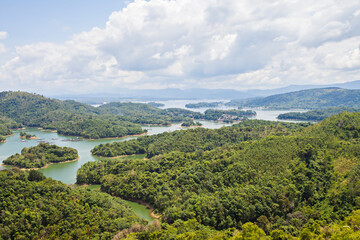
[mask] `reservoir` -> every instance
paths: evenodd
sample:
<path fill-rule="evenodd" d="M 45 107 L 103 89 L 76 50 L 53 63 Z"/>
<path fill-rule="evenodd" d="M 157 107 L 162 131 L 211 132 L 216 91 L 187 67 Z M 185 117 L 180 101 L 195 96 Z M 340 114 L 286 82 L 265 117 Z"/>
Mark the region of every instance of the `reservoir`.
<path fill-rule="evenodd" d="M 125 141 L 136 138 L 136 136 L 114 139 L 107 139 L 89 140 L 76 137 L 63 136 L 51 131 L 46 131 L 36 128 L 27 128 L 24 130 L 15 130 L 13 135 L 6 137 L 6 142 L 0 144 L 0 162 L 1 162 L 13 154 L 20 153 L 24 147 L 30 147 L 38 145 L 41 142 L 47 142 L 51 144 L 55 144 L 62 147 L 65 146 L 77 149 L 80 158 L 78 161 L 72 162 L 52 164 L 46 168 L 38 170 L 41 172 L 47 177 L 49 177 L 67 184 L 74 184 L 76 181 L 77 170 L 86 162 L 99 160 L 99 158 L 91 155 L 91 149 L 100 144 L 111 143 L 117 141 Z M 143 126 L 143 128 L 148 130 L 149 135 L 186 129 L 180 126 L 182 124 L 180 123 L 169 126 Z M 137 203 L 129 202 L 131 206 L 137 214 L 148 220 L 151 220 L 150 212 L 146 207 Z M 265 110 L 259 112 L 255 118 L 267 120 L 275 120 L 279 112 L 283 113 L 288 111 L 263 111 Z M 219 122 L 211 121 L 198 121 L 202 123 L 205 128 L 215 129 L 232 125 Z M 24 131 L 38 138 L 26 140 L 20 138 L 20 132 Z"/>

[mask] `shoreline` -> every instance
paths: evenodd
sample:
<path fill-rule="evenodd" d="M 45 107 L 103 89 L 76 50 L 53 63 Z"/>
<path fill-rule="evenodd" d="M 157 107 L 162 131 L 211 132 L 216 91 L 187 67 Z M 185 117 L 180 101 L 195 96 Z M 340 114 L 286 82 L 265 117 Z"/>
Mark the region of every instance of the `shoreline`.
<path fill-rule="evenodd" d="M 149 216 L 152 218 L 157 219 L 161 219 L 161 216 L 154 213 L 155 209 L 148 203 L 142 200 L 129 199 L 123 198 L 119 196 L 115 196 L 113 197 L 117 197 L 123 200 L 124 200 L 137 203 L 144 206 L 151 211 L 150 212 Z M 99 185 L 97 184 L 81 184 L 83 185 L 74 184 L 81 187 L 88 187 L 94 185 Z M 109 195 L 114 196 L 101 190 L 101 184 L 99 190 L 100 191 Z"/>
<path fill-rule="evenodd" d="M 143 154 L 138 154 L 122 155 L 112 157 L 108 157 L 97 155 L 90 154 L 93 156 L 106 159 L 112 159 L 121 158 L 133 156 L 140 155 L 146 155 L 145 153 Z M 144 160 L 148 160 L 145 156 L 143 159 Z"/>
<path fill-rule="evenodd" d="M 33 137 L 28 138 L 24 137 L 19 137 L 22 139 L 37 139 L 39 138 L 35 136 Z"/>
<path fill-rule="evenodd" d="M 96 138 L 97 139 L 90 138 L 86 138 L 82 136 L 78 135 L 69 135 L 59 134 L 57 130 L 55 129 L 46 129 L 39 127 L 36 128 L 39 130 L 45 132 L 50 132 L 57 133 L 61 136 L 68 137 L 78 137 L 82 139 L 83 140 L 94 140 L 111 139 L 118 139 L 130 137 L 135 136 L 140 136 L 145 135 L 148 133 L 146 132 L 139 134 L 131 135 L 127 135 L 119 137 L 114 137 Z M 22 128 L 25 129 L 27 128 Z"/>
<path fill-rule="evenodd" d="M 88 140 L 95 140 L 110 139 L 108 140 L 114 139 L 118 139 L 125 138 L 129 137 L 142 136 L 147 134 L 147 132 L 144 133 L 132 135 L 127 135 L 120 137 L 115 137 L 99 138 L 95 139 L 89 138 L 83 138 L 81 139 Z M 67 135 L 62 135 L 65 136 Z"/>
<path fill-rule="evenodd" d="M 69 160 L 61 162 L 52 162 L 48 163 L 42 167 L 40 168 L 20 168 L 19 169 L 23 171 L 32 170 L 37 170 L 44 169 L 48 167 L 53 164 L 63 163 L 74 162 L 79 160 L 81 158 L 79 157 L 73 160 Z M 4 166 L 15 167 L 19 168 L 17 166 L 14 165 L 0 164 L 0 166 Z"/>
<path fill-rule="evenodd" d="M 154 208 L 148 203 L 142 200 L 131 199 L 127 199 L 120 197 L 118 198 L 124 199 L 128 201 L 135 202 L 146 207 L 146 208 L 150 210 L 150 217 L 154 218 L 155 219 L 161 219 L 161 216 L 157 215 L 154 213 L 155 209 L 156 208 Z"/>

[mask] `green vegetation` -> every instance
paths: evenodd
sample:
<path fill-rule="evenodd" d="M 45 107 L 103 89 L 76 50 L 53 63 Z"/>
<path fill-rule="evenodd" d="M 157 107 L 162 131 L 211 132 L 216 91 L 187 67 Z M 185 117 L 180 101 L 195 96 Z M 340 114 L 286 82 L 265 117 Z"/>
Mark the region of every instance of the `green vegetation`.
<path fill-rule="evenodd" d="M 94 107 L 73 101 L 63 101 L 42 97 L 44 96 L 23 92 L 0 92 L 0 112 L 19 123 L 23 124 L 24 126 L 39 127 L 46 129 L 52 129 L 56 130 L 61 134 L 79 136 L 89 138 L 124 137 L 122 136 L 144 133 L 139 125 L 125 121 L 115 116 L 102 114 L 100 110 Z"/>
<path fill-rule="evenodd" d="M 245 107 L 263 107 L 271 109 L 320 109 L 332 107 L 341 107 L 360 108 L 360 90 L 354 90 L 335 88 L 324 88 L 320 89 L 314 89 L 298 91 L 289 93 L 281 94 L 274 95 L 262 98 L 251 99 L 243 100 L 233 100 L 226 105 Z"/>
<path fill-rule="evenodd" d="M 359 112 L 360 110 L 358 109 L 343 107 L 340 107 L 336 108 L 328 108 L 320 110 L 316 110 L 305 112 L 299 113 L 301 112 L 291 112 L 278 115 L 278 119 L 286 120 L 290 120 L 311 121 L 320 121 L 331 116 L 338 114 L 344 111 L 351 112 Z"/>
<path fill-rule="evenodd" d="M 217 147 L 235 144 L 244 141 L 252 140 L 261 138 L 263 136 L 271 134 L 285 135 L 289 134 L 296 129 L 309 125 L 304 123 L 300 124 L 295 124 L 275 122 L 271 122 L 259 120 L 247 120 L 229 127 L 225 127 L 218 129 L 209 129 L 199 128 L 170 132 L 171 133 L 165 132 L 160 134 L 148 136 L 142 136 L 136 139 L 122 142 L 117 142 L 98 145 L 92 149 L 92 154 L 99 156 L 108 157 L 136 154 L 142 154 L 146 153 L 148 158 L 161 154 L 173 151 L 192 152 L 197 151 L 204 151 L 211 150 Z"/>
<path fill-rule="evenodd" d="M 211 109 L 207 110 L 204 114 L 197 112 L 193 112 L 188 110 L 177 108 L 160 109 L 147 104 L 135 103 L 110 103 L 100 106 L 99 109 L 105 114 L 110 114 L 118 116 L 122 120 L 140 124 L 154 124 L 169 125 L 174 122 L 188 121 L 193 119 L 200 120 L 212 120 L 229 122 L 242 120 L 247 117 L 255 116 L 256 112 L 249 110 L 245 111 L 235 110 L 219 110 Z"/>
<path fill-rule="evenodd" d="M 190 104 L 186 104 L 185 107 L 188 108 L 213 108 L 217 107 L 222 104 L 224 103 L 222 102 L 198 102 L 200 103 Z"/>
<path fill-rule="evenodd" d="M 154 107 L 160 108 L 158 107 L 164 107 L 165 105 L 165 104 L 153 102 L 149 102 L 148 104 Z"/>
<path fill-rule="evenodd" d="M 247 117 L 251 117 L 256 116 L 256 112 L 251 110 L 249 110 L 243 111 L 234 109 L 232 110 L 221 110 L 209 109 L 204 112 L 204 119 L 207 120 L 214 120 L 226 122 L 240 121 L 246 119 Z"/>
<path fill-rule="evenodd" d="M 34 135 L 29 134 L 25 132 L 20 132 L 20 137 L 23 138 L 29 139 L 36 138 L 36 136 Z"/>
<path fill-rule="evenodd" d="M 0 142 L 5 142 L 6 140 L 4 136 L 7 136 L 13 134 L 12 128 L 13 129 L 22 128 L 22 124 L 19 124 L 17 123 L 13 120 L 9 118 L 2 115 L 0 115 Z"/>
<path fill-rule="evenodd" d="M 120 119 L 131 122 L 139 124 L 150 124 L 165 125 L 169 125 L 173 122 L 178 122 L 183 121 L 187 117 L 180 114 L 174 114 L 170 112 L 166 109 L 160 109 L 156 107 L 152 106 L 148 104 L 138 103 L 123 103 L 113 102 L 115 103 L 110 103 L 102 105 L 99 108 L 103 114 L 109 114 L 116 115 Z"/>
<path fill-rule="evenodd" d="M 0 212 L 1 216 L 0 221 L 0 239 L 111 239 L 115 234 L 124 229 L 129 228 L 137 223 L 144 224 L 144 221 L 139 219 L 131 210 L 124 201 L 100 192 L 87 189 L 81 187 L 73 189 L 60 182 L 51 179 L 47 179 L 39 172 L 33 170 L 28 172 L 13 170 L 0 171 Z"/>
<path fill-rule="evenodd" d="M 128 235 L 129 239 L 165 239 L 171 232 L 183 238 L 200 234 L 207 234 L 204 239 L 225 233 L 227 228 L 232 239 L 265 239 L 270 236 L 274 239 L 290 239 L 295 236 L 304 239 L 328 238 L 341 239 L 355 239 L 359 237 L 360 215 L 359 207 L 360 191 L 360 160 L 360 113 L 350 113 L 344 112 L 319 123 L 305 128 L 298 124 L 283 124 L 261 121 L 246 121 L 238 125 L 208 132 L 197 129 L 162 134 L 114 145 L 119 149 L 136 148 L 147 155 L 149 159 L 120 160 L 112 159 L 86 163 L 78 172 L 77 182 L 82 183 L 100 183 L 103 191 L 127 199 L 138 199 L 149 203 L 162 215 L 162 219 L 168 226 L 156 231 L 145 230 Z M 179 232 L 189 221 L 193 221 L 187 229 Z M 243 229 L 235 233 L 231 228 Z M 224 140 L 217 138 L 221 135 Z"/>
<path fill-rule="evenodd" d="M 187 127 L 198 126 L 202 126 L 202 123 L 193 121 L 194 120 L 189 120 L 184 122 L 180 125 L 183 127 Z"/>
<path fill-rule="evenodd" d="M 77 150 L 69 147 L 59 147 L 55 145 L 51 145 L 47 143 L 41 143 L 36 146 L 28 148 L 23 148 L 20 154 L 16 154 L 11 156 L 2 162 L 5 164 L 16 166 L 22 168 L 40 168 L 45 166 L 50 163 L 56 163 L 74 160 L 78 158 Z"/>

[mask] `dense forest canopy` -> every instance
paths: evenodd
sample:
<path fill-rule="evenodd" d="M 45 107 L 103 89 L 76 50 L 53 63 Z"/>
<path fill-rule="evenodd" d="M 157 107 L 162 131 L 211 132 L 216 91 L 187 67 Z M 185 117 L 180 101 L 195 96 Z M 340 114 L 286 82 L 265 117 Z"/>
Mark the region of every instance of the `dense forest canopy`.
<path fill-rule="evenodd" d="M 14 122 L 3 127 L 0 115 L 0 135 L 4 135 L 11 134 L 11 131 L 2 130 L 23 126 L 38 127 L 49 129 L 57 130 L 59 134 L 67 135 L 80 136 L 93 139 L 99 138 L 118 137 L 140 134 L 145 132 L 139 124 L 169 125 L 175 122 L 181 122 L 193 120 L 215 120 L 226 121 L 241 120 L 249 116 L 253 116 L 255 112 L 232 110 L 234 111 L 212 110 L 204 114 L 178 108 L 160 109 L 149 104 L 137 103 L 111 103 L 105 104 L 97 108 L 85 104 L 70 100 L 63 101 L 47 98 L 40 95 L 23 92 L 0 92 L 0 114 Z"/>
<path fill-rule="evenodd" d="M 47 179 L 39 172 L 33 170 L 26 172 L 15 170 L 4 170 L 0 172 L 0 239 L 110 239 L 121 230 L 129 228 L 136 224 L 145 224 L 144 220 L 139 219 L 123 200 L 108 195 L 97 191 L 93 191 L 83 188 L 72 188 L 60 182 L 51 179 Z"/>
<path fill-rule="evenodd" d="M 322 109 L 318 110 L 314 110 L 305 112 L 292 112 L 280 114 L 277 118 L 283 120 L 291 120 L 310 121 L 320 121 L 324 119 L 340 113 L 344 111 L 351 112 L 360 112 L 360 109 L 351 108 L 347 107 L 334 107 L 330 108 Z"/>
<path fill-rule="evenodd" d="M 4 142 L 6 140 L 4 136 L 7 136 L 13 134 L 13 131 L 11 130 L 21 128 L 23 127 L 23 125 L 18 123 L 11 119 L 5 116 L 0 113 L 0 142 Z"/>
<path fill-rule="evenodd" d="M 12 119 L 25 126 L 36 127 L 41 127 L 47 129 L 56 129 L 60 134 L 81 136 L 87 138 L 121 137 L 123 136 L 143 133 L 141 126 L 117 118 L 113 116 L 102 115 L 99 109 L 91 106 L 73 101 L 63 101 L 47 98 L 40 95 L 23 92 L 0 92 L 0 112 L 5 116 Z"/>
<path fill-rule="evenodd" d="M 55 145 L 51 145 L 47 143 L 41 143 L 36 146 L 28 148 L 23 148 L 20 154 L 16 154 L 9 157 L 2 162 L 5 164 L 15 166 L 22 168 L 40 168 L 45 166 L 50 163 L 56 163 L 75 160 L 79 157 L 76 149 L 68 147 L 60 147 Z"/>
<path fill-rule="evenodd" d="M 284 135 L 289 134 L 297 129 L 302 128 L 309 125 L 306 123 L 294 124 L 275 122 L 271 122 L 260 120 L 247 120 L 229 127 L 225 127 L 218 129 L 209 129 L 201 128 L 191 129 L 184 131 L 165 132 L 160 134 L 148 136 L 143 136 L 132 140 L 121 142 L 117 142 L 105 144 L 101 144 L 93 148 L 91 153 L 98 156 L 109 157 L 134 154 L 142 154 L 146 153 L 149 158 L 163 153 L 167 153 L 173 151 L 192 152 L 197 150 L 202 151 L 211 150 L 217 147 L 222 146 L 229 145 L 245 141 L 257 139 L 265 135 L 272 134 Z"/>
<path fill-rule="evenodd" d="M 151 204 L 161 213 L 166 223 L 173 224 L 194 219 L 202 225 L 210 226 L 222 231 L 234 227 L 239 229 L 248 227 L 263 236 L 284 236 L 276 239 L 288 239 L 292 236 L 304 239 L 335 237 L 342 239 L 359 236 L 358 227 L 360 222 L 352 223 L 348 229 L 338 229 L 360 216 L 358 201 L 360 197 L 360 188 L 357 184 L 360 180 L 359 168 L 360 146 L 359 136 L 360 126 L 360 113 L 351 113 L 343 112 L 320 123 L 306 128 L 290 124 L 278 128 L 266 126 L 275 123 L 252 122 L 253 126 L 248 128 L 247 138 L 202 150 L 185 148 L 180 145 L 175 145 L 167 150 L 162 150 L 155 154 L 149 154 L 151 144 L 162 138 L 162 143 L 168 138 L 170 143 L 174 142 L 173 137 L 180 133 L 156 136 L 152 139 L 139 139 L 138 146 L 146 146 L 141 150 L 151 158 L 145 161 L 137 159 L 131 160 L 113 159 L 86 163 L 78 172 L 78 183 L 100 183 L 103 191 L 128 199 L 141 199 Z M 180 134 L 187 135 L 185 146 L 191 146 L 201 139 L 207 139 L 208 134 L 189 134 L 199 129 L 192 129 Z M 236 132 L 240 126 L 218 129 L 218 131 Z M 236 139 L 245 135 L 240 130 Z M 253 227 L 245 222 L 256 223 Z M 121 147 L 130 146 L 125 143 Z M 213 143 L 210 136 L 209 143 Z"/>
<path fill-rule="evenodd" d="M 233 100 L 229 103 L 226 104 L 232 106 L 249 107 L 264 107 L 270 109 L 322 109 L 332 107 L 343 107 L 360 108 L 360 90 L 355 90 L 336 88 L 322 88 L 318 89 L 312 89 L 293 92 L 281 94 L 274 95 L 262 98 L 249 99 L 241 100 Z"/>

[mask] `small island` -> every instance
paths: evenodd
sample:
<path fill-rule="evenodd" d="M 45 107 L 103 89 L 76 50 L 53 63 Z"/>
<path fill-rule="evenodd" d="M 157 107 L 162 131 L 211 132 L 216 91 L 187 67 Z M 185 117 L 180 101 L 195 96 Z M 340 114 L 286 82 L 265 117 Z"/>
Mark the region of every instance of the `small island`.
<path fill-rule="evenodd" d="M 222 104 L 224 103 L 222 102 L 201 102 L 193 104 L 190 103 L 185 105 L 186 108 L 213 108 L 217 107 Z"/>
<path fill-rule="evenodd" d="M 183 127 L 197 127 L 202 126 L 202 123 L 193 121 L 194 120 L 189 120 L 184 122 L 180 125 Z"/>
<path fill-rule="evenodd" d="M 0 143 L 2 143 L 6 141 L 5 137 L 4 137 L 0 135 Z"/>
<path fill-rule="evenodd" d="M 20 138 L 31 139 L 35 139 L 38 138 L 34 135 L 29 134 L 25 132 L 20 132 Z"/>
<path fill-rule="evenodd" d="M 23 148 L 20 154 L 16 154 L 11 156 L 3 161 L 4 164 L 14 166 L 21 168 L 31 169 L 32 168 L 42 168 L 47 166 L 52 163 L 57 163 L 77 160 L 79 158 L 77 150 L 73 148 L 67 147 L 60 147 L 56 145 L 51 145 L 47 143 L 41 143 L 34 147 L 27 148 Z"/>
<path fill-rule="evenodd" d="M 151 106 L 159 108 L 160 107 L 164 107 L 165 105 L 165 104 L 154 102 L 148 102 L 148 105 L 152 105 Z"/>
<path fill-rule="evenodd" d="M 237 109 L 223 110 L 209 109 L 204 112 L 204 117 L 202 117 L 206 120 L 212 120 L 224 122 L 231 123 L 235 121 L 242 121 L 250 117 L 256 116 L 256 112 L 252 110 L 235 110 Z"/>

